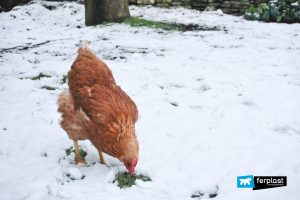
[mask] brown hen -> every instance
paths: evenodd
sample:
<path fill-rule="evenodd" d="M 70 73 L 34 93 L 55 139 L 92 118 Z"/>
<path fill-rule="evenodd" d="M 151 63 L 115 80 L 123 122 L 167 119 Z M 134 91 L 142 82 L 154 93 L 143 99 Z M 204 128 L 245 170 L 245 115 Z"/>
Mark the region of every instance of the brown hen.
<path fill-rule="evenodd" d="M 72 66 L 68 74 L 68 79 L 69 91 L 65 91 L 59 96 L 58 103 L 58 110 L 62 115 L 61 126 L 67 133 L 69 137 L 73 140 L 75 148 L 75 160 L 76 164 L 81 163 L 85 163 L 84 159 L 80 156 L 78 146 L 78 140 L 89 139 L 99 152 L 100 161 L 103 165 L 105 163 L 103 157 L 102 152 L 117 158 L 124 164 L 131 174 L 134 172 L 138 159 L 139 151 L 139 147 L 135 132 L 135 123 L 138 117 L 138 113 L 136 105 L 126 93 L 116 84 L 111 71 L 104 62 L 99 59 L 86 47 L 81 47 L 78 51 L 78 55 Z"/>

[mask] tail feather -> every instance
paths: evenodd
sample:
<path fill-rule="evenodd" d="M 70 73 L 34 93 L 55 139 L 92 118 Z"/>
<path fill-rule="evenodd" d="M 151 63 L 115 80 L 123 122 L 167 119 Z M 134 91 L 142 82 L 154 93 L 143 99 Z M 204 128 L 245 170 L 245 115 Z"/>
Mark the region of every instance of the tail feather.
<path fill-rule="evenodd" d="M 72 97 L 68 90 L 66 91 L 61 94 L 60 95 L 58 101 L 58 112 L 62 113 L 62 119 L 60 123 L 62 128 L 66 131 L 69 137 L 73 140 L 81 140 L 88 139 L 85 123 L 85 122 L 90 119 L 80 110 L 75 110 L 74 107 L 74 102 Z"/>

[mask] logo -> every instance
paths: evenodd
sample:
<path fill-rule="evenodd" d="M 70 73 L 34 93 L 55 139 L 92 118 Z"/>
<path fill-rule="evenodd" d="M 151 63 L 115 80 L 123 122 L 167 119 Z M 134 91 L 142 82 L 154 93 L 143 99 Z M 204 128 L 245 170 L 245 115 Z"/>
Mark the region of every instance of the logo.
<path fill-rule="evenodd" d="M 238 176 L 237 179 L 237 187 L 240 188 L 254 188 L 254 176 L 252 175 L 249 175 L 245 176 Z"/>
<path fill-rule="evenodd" d="M 254 180 L 255 188 L 254 186 L 253 190 L 266 189 L 270 188 L 279 187 L 287 186 L 287 177 L 285 176 L 256 176 L 255 175 Z"/>
<path fill-rule="evenodd" d="M 237 179 L 237 188 L 253 188 L 253 190 L 267 189 L 270 188 L 287 186 L 287 177 L 285 176 L 258 176 L 249 175 L 245 176 L 238 176 Z"/>

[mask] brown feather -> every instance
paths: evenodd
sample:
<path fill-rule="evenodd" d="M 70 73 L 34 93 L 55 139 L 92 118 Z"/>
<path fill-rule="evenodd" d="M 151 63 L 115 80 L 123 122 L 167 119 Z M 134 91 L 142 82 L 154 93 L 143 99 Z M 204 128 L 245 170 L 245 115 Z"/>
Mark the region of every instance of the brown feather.
<path fill-rule="evenodd" d="M 111 71 L 104 62 L 97 58 L 87 47 L 78 49 L 78 55 L 71 67 L 71 69 L 68 74 L 68 83 L 70 91 L 74 99 L 76 110 L 80 106 L 80 102 L 78 102 L 78 93 L 80 89 L 86 86 L 93 86 L 97 84 L 107 87 L 115 87 L 116 84 Z"/>

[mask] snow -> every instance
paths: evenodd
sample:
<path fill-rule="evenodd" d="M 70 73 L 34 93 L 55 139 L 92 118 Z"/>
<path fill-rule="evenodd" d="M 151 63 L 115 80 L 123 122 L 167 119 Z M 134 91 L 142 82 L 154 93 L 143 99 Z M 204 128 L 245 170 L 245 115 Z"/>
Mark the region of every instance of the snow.
<path fill-rule="evenodd" d="M 227 31 L 207 31 L 179 32 L 156 30 L 144 27 L 134 28 L 124 24 L 110 24 L 88 27 L 84 26 L 84 6 L 73 2 L 54 2 L 34 1 L 27 5 L 15 8 L 9 13 L 0 13 L 0 51 L 6 48 L 31 45 L 48 42 L 40 46 L 23 50 L 10 50 L 0 53 L 0 196 L 0 200 L 39 199 L 192 199 L 191 195 L 198 192 L 204 193 L 203 199 L 209 199 L 209 194 L 217 193 L 216 199 L 286 199 L 291 200 L 300 198 L 300 111 L 300 25 L 253 22 L 219 12 L 201 12 L 182 8 L 130 7 L 131 14 L 149 19 L 183 23 L 195 23 L 201 25 L 225 27 Z M 119 189 L 113 181 L 114 174 L 125 169 L 117 159 L 104 155 L 109 167 L 99 164 L 97 150 L 87 141 L 80 142 L 81 148 L 87 151 L 87 166 L 75 166 L 74 155 L 66 156 L 65 150 L 73 145 L 64 131 L 60 128 L 56 102 L 58 94 L 67 88 L 67 84 L 62 84 L 61 80 L 67 73 L 76 55 L 80 41 L 89 41 L 91 49 L 109 65 L 117 82 L 135 101 L 139 110 L 139 119 L 136 126 L 140 147 L 140 157 L 136 172 L 150 175 L 152 182 L 137 182 L 137 185 L 127 189 Z M 242 175 L 271 176 L 280 175 L 288 177 L 287 187 L 255 191 L 236 188 L 236 177 Z M 52 77 L 33 81 L 27 77 L 35 77 L 42 72 Z M 57 90 L 40 89 L 44 86 L 51 86 Z M 44 5 L 54 5 L 55 9 L 49 10 Z"/>
<path fill-rule="evenodd" d="M 67 171 L 68 176 L 72 179 L 78 180 L 82 178 L 83 178 L 82 174 L 80 170 L 80 169 L 74 167 L 70 167 Z"/>

